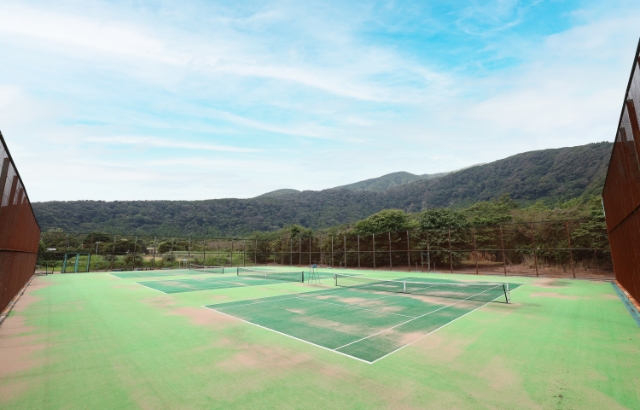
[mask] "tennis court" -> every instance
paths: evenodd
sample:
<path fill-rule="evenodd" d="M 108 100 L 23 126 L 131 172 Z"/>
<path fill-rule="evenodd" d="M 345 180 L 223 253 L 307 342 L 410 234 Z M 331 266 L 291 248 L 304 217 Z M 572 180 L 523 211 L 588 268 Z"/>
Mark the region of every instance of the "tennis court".
<path fill-rule="evenodd" d="M 328 279 L 333 279 L 334 274 L 315 272 L 312 274 L 302 271 L 276 271 L 267 269 L 234 268 L 225 270 L 236 274 L 233 276 L 223 276 L 200 278 L 189 278 L 169 280 L 137 282 L 139 284 L 169 294 L 240 287 L 277 284 L 285 282 L 304 283 L 328 283 Z M 193 270 L 189 270 L 188 273 L 197 272 L 201 274 L 207 273 L 201 271 Z"/>
<path fill-rule="evenodd" d="M 187 275 L 217 274 L 225 274 L 225 267 L 203 267 L 201 268 L 178 270 L 161 270 L 139 271 L 134 271 L 118 273 L 111 273 L 112 275 L 122 279 L 130 279 L 150 277 L 176 276 Z M 235 272 L 236 268 L 227 268 L 227 272 Z"/>
<path fill-rule="evenodd" d="M 171 280 L 138 282 L 138 284 L 169 294 L 198 291 L 222 289 L 240 287 L 268 285 L 284 283 L 278 279 L 264 279 L 249 277 L 231 276 L 225 277 L 190 278 Z"/>
<path fill-rule="evenodd" d="M 400 279 L 392 281 L 335 274 L 335 288 L 327 290 L 210 305 L 205 307 L 282 334 L 371 364 L 418 340 L 449 323 L 489 303 L 507 303 L 509 291 L 520 286 L 515 284 L 488 283 L 428 282 L 413 278 Z"/>

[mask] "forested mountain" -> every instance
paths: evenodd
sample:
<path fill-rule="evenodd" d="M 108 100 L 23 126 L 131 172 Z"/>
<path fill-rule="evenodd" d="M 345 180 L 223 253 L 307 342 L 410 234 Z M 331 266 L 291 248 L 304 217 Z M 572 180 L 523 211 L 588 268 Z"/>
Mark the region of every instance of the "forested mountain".
<path fill-rule="evenodd" d="M 380 192 L 416 181 L 433 179 L 449 174 L 447 173 L 427 174 L 417 175 L 406 172 L 397 172 L 395 173 L 387 174 L 377 178 L 369 179 L 351 184 L 340 186 L 332 189 L 344 189 L 352 191 L 367 191 Z"/>
<path fill-rule="evenodd" d="M 297 194 L 302 192 L 294 189 L 280 189 L 278 190 L 272 191 L 261 195 L 256 198 L 280 198 L 291 195 Z"/>
<path fill-rule="evenodd" d="M 336 188 L 320 191 L 308 191 L 280 190 L 251 199 L 223 199 L 196 201 L 82 201 L 33 203 L 34 210 L 43 229 L 58 228 L 71 231 L 97 231 L 148 234 L 239 235 L 258 230 L 263 231 L 274 230 L 293 223 L 314 228 L 323 228 L 357 221 L 384 209 L 396 208 L 411 212 L 434 207 L 462 207 L 479 201 L 495 199 L 508 193 L 513 200 L 526 204 L 540 200 L 550 203 L 601 193 L 612 144 L 604 142 L 575 147 L 527 152 L 487 164 L 476 166 L 435 178 L 410 182 L 382 190 L 355 190 Z"/>

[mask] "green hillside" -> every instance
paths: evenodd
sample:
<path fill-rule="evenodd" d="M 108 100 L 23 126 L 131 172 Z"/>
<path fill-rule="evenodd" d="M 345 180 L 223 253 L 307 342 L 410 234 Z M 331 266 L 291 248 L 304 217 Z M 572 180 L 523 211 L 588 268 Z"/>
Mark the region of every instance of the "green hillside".
<path fill-rule="evenodd" d="M 222 199 L 195 201 L 92 201 L 46 202 L 33 204 L 38 221 L 45 230 L 55 228 L 71 231 L 94 231 L 148 234 L 176 234 L 239 235 L 257 231 L 275 230 L 294 223 L 317 229 L 358 221 L 384 209 L 394 208 L 412 212 L 435 207 L 464 207 L 479 201 L 493 200 L 507 193 L 514 200 L 522 204 L 529 204 L 539 200 L 549 203 L 556 203 L 586 195 L 599 194 L 602 188 L 612 144 L 604 142 L 575 147 L 527 152 L 487 164 L 475 166 L 436 178 L 416 181 L 388 188 L 382 191 L 368 190 L 330 189 L 322 191 L 305 191 L 296 193 L 291 190 L 283 190 L 251 199 Z"/>
<path fill-rule="evenodd" d="M 387 174 L 377 178 L 369 179 L 351 184 L 340 186 L 333 189 L 343 189 L 353 191 L 364 191 L 381 192 L 399 186 L 408 184 L 416 181 L 433 179 L 449 174 L 447 173 L 427 174 L 421 175 L 417 175 L 406 172 L 397 172 L 395 173 Z"/>

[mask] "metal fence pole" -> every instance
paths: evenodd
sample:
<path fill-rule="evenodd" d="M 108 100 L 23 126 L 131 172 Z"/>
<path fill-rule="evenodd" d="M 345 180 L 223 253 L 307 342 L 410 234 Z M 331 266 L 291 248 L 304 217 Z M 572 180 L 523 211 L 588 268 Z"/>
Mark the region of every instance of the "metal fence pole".
<path fill-rule="evenodd" d="M 533 251 L 534 257 L 534 263 L 536 274 L 536 276 L 539 276 L 538 265 L 537 258 L 537 254 L 535 242 L 535 232 L 533 229 L 533 224 L 530 224 L 530 228 L 532 232 L 531 234 Z"/>
<path fill-rule="evenodd" d="M 116 241 L 116 237 L 114 234 L 114 237 L 112 249 L 112 254 L 111 269 L 113 272 L 115 260 L 115 253 Z"/>
<path fill-rule="evenodd" d="M 361 266 L 360 259 L 360 238 L 358 233 L 357 238 L 357 252 L 358 264 L 358 268 L 362 267 Z"/>
<path fill-rule="evenodd" d="M 393 268 L 392 261 L 392 251 L 391 236 L 391 232 L 388 232 L 389 250 L 389 255 L 390 261 L 389 259 L 390 265 L 390 270 L 394 269 Z"/>
<path fill-rule="evenodd" d="M 154 236 L 154 248 L 152 260 L 152 269 L 155 270 L 155 261 L 157 249 L 157 236 Z"/>
<path fill-rule="evenodd" d="M 203 256 L 202 263 L 203 267 L 206 266 L 206 239 L 207 238 L 203 239 Z"/>
<path fill-rule="evenodd" d="M 324 264 L 324 260 L 323 255 L 324 257 L 323 243 L 322 236 L 319 237 L 320 243 L 320 264 L 322 265 Z"/>
<path fill-rule="evenodd" d="M 231 240 L 231 244 L 230 261 L 230 265 L 232 268 L 233 264 L 233 260 L 234 242 L 232 237 Z"/>
<path fill-rule="evenodd" d="M 448 231 L 448 236 L 449 252 L 450 268 L 450 272 L 451 274 L 453 270 L 452 267 L 452 255 L 451 236 L 451 230 L 449 226 Z"/>
<path fill-rule="evenodd" d="M 344 265 L 346 269 L 347 267 L 347 256 L 346 239 L 346 234 L 343 235 L 344 247 Z"/>
<path fill-rule="evenodd" d="M 372 234 L 372 238 L 373 252 L 373 265 L 374 271 L 376 268 L 376 259 L 375 242 L 375 234 Z"/>
<path fill-rule="evenodd" d="M 501 248 L 503 260 L 504 276 L 507 276 L 506 263 L 506 256 L 504 247 L 503 234 L 502 225 L 500 225 L 499 228 L 500 228 L 500 232 Z"/>
<path fill-rule="evenodd" d="M 258 243 L 256 238 L 255 242 L 254 253 L 254 266 L 257 265 L 258 260 L 257 259 L 257 253 Z"/>
<path fill-rule="evenodd" d="M 432 271 L 431 270 L 430 257 L 430 240 L 428 232 L 429 231 L 425 229 L 425 232 L 427 236 L 427 258 L 428 272 Z"/>
<path fill-rule="evenodd" d="M 190 246 L 191 240 L 190 242 L 190 237 L 188 237 L 188 249 L 187 264 L 190 265 Z"/>
<path fill-rule="evenodd" d="M 292 248 L 292 237 L 290 237 L 290 266 L 292 266 L 293 255 Z"/>
<path fill-rule="evenodd" d="M 299 266 L 302 266 L 302 237 L 299 237 Z"/>
<path fill-rule="evenodd" d="M 175 238 L 172 238 L 171 255 L 172 268 L 175 264 L 174 247 L 175 242 Z"/>
<path fill-rule="evenodd" d="M 247 240 L 243 239 L 243 266 L 246 266 L 246 241 Z"/>
<path fill-rule="evenodd" d="M 570 254 L 570 260 L 573 278 L 576 278 L 574 265 L 572 247 L 569 229 L 568 225 L 568 221 L 565 221 L 565 226 L 567 235 L 568 243 Z"/>
<path fill-rule="evenodd" d="M 334 265 L 334 237 L 332 234 L 331 239 L 331 267 L 335 266 Z"/>
<path fill-rule="evenodd" d="M 92 232 L 91 237 L 91 243 L 89 249 L 90 252 L 93 248 L 94 236 Z M 90 270 L 90 264 L 88 264 L 87 267 L 87 272 L 91 271 Z M 97 253 L 97 245 L 96 247 L 96 255 Z M 89 255 L 89 262 L 90 260 L 90 254 Z"/>
<path fill-rule="evenodd" d="M 133 263 L 133 269 L 131 270 L 135 271 L 135 265 L 137 249 L 137 236 L 135 236 L 134 246 Z"/>
<path fill-rule="evenodd" d="M 476 238 L 476 231 L 474 226 L 473 228 L 473 235 L 474 251 L 475 267 L 476 275 L 480 274 L 479 273 L 478 264 L 478 256 Z"/>
<path fill-rule="evenodd" d="M 409 271 L 411 271 L 411 253 L 410 242 L 410 238 L 409 231 L 407 231 L 407 251 L 408 261 Z"/>

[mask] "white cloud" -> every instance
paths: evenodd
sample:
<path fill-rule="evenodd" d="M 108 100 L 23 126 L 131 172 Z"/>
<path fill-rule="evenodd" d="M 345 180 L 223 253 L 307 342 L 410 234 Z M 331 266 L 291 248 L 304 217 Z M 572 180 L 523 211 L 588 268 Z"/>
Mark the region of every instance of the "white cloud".
<path fill-rule="evenodd" d="M 278 188 L 321 189 L 402 170 L 418 173 L 434 173 L 498 159 L 518 152 L 612 139 L 637 35 L 638 6 L 574 11 L 575 27 L 547 36 L 524 36 L 510 31 L 527 17 L 528 10 L 517 2 L 495 2 L 474 14 L 464 13 L 449 26 L 429 15 L 415 21 L 429 22 L 429 28 L 411 27 L 404 31 L 401 22 L 384 20 L 387 13 L 407 14 L 413 8 L 342 4 L 338 6 L 273 3 L 236 9 L 209 4 L 163 4 L 160 12 L 141 12 L 123 4 L 99 3 L 71 10 L 54 4 L 35 6 L 8 1 L 0 5 L 0 49 L 11 65 L 0 65 L 0 125 L 34 200 L 61 199 L 197 199 L 234 196 L 249 197 Z M 413 33 L 444 34 L 460 23 L 483 45 L 477 55 L 466 55 L 450 65 L 430 54 L 430 37 L 425 37 L 424 49 L 406 47 L 401 37 Z M 469 67 L 484 67 L 478 54 L 488 54 L 490 62 L 510 60 L 510 66 L 473 72 Z M 475 31 L 484 27 L 501 32 L 500 37 Z"/>
<path fill-rule="evenodd" d="M 198 143 L 175 140 L 170 140 L 154 137 L 128 136 L 112 136 L 108 137 L 87 137 L 84 141 L 113 145 L 133 145 L 150 147 L 183 149 L 203 151 L 240 152 L 238 153 L 257 152 L 261 151 L 257 149 L 215 145 L 203 143 Z"/>

